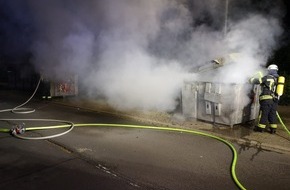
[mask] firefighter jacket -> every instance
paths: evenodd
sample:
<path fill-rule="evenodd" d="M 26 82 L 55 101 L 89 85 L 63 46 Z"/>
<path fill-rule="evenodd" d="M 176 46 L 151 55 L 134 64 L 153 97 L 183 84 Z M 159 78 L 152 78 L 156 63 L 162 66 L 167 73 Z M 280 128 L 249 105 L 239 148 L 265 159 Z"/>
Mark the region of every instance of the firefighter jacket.
<path fill-rule="evenodd" d="M 250 79 L 250 82 L 253 84 L 259 84 L 261 85 L 261 89 L 260 100 L 271 99 L 276 98 L 277 96 L 275 92 L 277 84 L 277 79 L 279 76 L 278 74 L 274 73 L 275 74 L 270 74 L 263 76 L 265 77 L 259 78 L 254 78 Z"/>

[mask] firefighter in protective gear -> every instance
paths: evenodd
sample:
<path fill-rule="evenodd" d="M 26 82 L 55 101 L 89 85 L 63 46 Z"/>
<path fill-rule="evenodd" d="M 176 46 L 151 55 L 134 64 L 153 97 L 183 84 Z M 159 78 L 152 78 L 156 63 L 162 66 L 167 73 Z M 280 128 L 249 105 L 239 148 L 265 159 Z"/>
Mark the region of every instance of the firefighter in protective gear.
<path fill-rule="evenodd" d="M 260 108 L 259 119 L 258 124 L 259 125 L 255 126 L 254 131 L 263 132 L 266 128 L 267 124 L 269 124 L 270 130 L 272 134 L 276 132 L 277 126 L 277 118 L 276 114 L 278 103 L 278 98 L 276 92 L 275 92 L 277 84 L 277 80 L 279 76 L 277 72 L 278 72 L 278 66 L 274 64 L 272 64 L 268 66 L 268 74 L 260 78 L 251 78 L 250 81 L 253 84 L 260 84 L 261 86 L 261 93 L 259 98 Z"/>

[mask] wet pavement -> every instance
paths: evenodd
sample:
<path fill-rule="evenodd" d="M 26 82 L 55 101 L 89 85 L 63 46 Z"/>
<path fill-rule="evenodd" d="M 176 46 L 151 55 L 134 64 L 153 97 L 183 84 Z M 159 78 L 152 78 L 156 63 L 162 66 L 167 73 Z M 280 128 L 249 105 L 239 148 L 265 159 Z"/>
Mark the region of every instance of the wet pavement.
<path fill-rule="evenodd" d="M 11 137 L 9 133 L 0 133 L 0 189 L 66 189 L 136 189 L 140 190 L 151 189 L 191 189 L 195 187 L 199 189 L 223 189 L 227 187 L 231 189 L 238 189 L 232 179 L 228 168 L 232 159 L 231 152 L 224 144 L 215 140 L 198 136 L 194 138 L 187 134 L 161 131 L 108 127 L 76 127 L 69 133 L 56 138 L 45 140 L 23 140 Z M 58 125 L 56 121 L 48 122 L 48 118 L 71 121 L 75 123 L 97 123 L 144 124 L 121 117 L 117 117 L 110 114 L 80 108 L 73 106 L 61 105 L 52 101 L 48 102 L 36 100 L 32 100 L 27 107 L 34 107 L 36 111 L 29 114 L 16 114 L 9 112 L 1 113 L 1 128 L 11 129 L 11 125 L 24 122 L 26 128 L 51 125 Z M 61 133 L 64 129 L 27 131 L 21 135 L 30 138 Z M 18 96 L 14 101 L 1 98 L 1 108 L 9 108 L 21 100 Z M 215 159 L 222 160 L 217 166 Z M 39 121 L 34 119 L 46 119 Z M 219 148 L 219 152 L 213 151 Z M 211 146 L 207 147 L 210 142 Z"/>
<path fill-rule="evenodd" d="M 67 135 L 47 141 L 25 141 L 13 138 L 8 134 L 0 133 L 0 174 L 1 178 L 0 189 L 66 189 L 70 188 L 77 189 L 191 189 L 226 189 L 237 189 L 230 176 L 229 169 L 232 154 L 224 144 L 215 140 L 176 133 L 157 133 L 152 131 L 103 128 L 87 128 L 77 127 Z M 186 119 L 177 113 L 173 114 L 152 112 L 119 112 L 112 109 L 100 99 L 94 101 L 75 97 L 66 97 L 64 98 L 55 98 L 50 101 L 33 100 L 27 106 L 36 108 L 36 112 L 28 115 L 32 118 L 49 118 L 69 120 L 76 123 L 82 122 L 89 123 L 117 123 L 132 124 L 137 123 L 160 126 L 188 129 L 205 132 L 222 137 L 238 144 L 234 144 L 239 153 L 239 162 L 237 170 L 237 174 L 242 183 L 249 189 L 264 189 L 268 187 L 272 189 L 287 189 L 289 185 L 289 137 L 280 127 L 276 134 L 252 132 L 251 125 L 230 127 Z M 13 105 L 17 106 L 27 97 L 17 93 L 6 94 L 0 93 L 0 100 L 5 100 L 9 95 L 10 102 L 0 101 L 1 108 L 7 108 Z M 14 114 L 10 112 L 1 113 L 1 118 L 27 118 L 27 114 Z M 29 135 L 48 135 L 56 131 L 50 130 L 33 133 Z M 271 183 L 272 176 L 281 176 Z M 266 180 L 262 184 L 259 180 Z M 259 172 L 258 180 L 255 178 Z M 283 154 L 278 152 L 288 152 Z"/>
<path fill-rule="evenodd" d="M 198 120 L 185 118 L 179 113 L 171 113 L 149 112 L 141 112 L 137 110 L 133 111 L 117 111 L 111 108 L 105 102 L 100 99 L 94 100 L 89 100 L 85 98 L 79 97 L 68 97 L 66 98 L 57 98 L 52 100 L 54 103 L 97 111 L 107 113 L 124 117 L 132 119 L 146 123 L 150 125 L 156 125 L 163 126 L 186 129 L 195 130 L 206 132 L 221 137 L 230 141 L 235 142 L 242 145 L 254 147 L 261 149 L 279 151 L 286 152 L 290 152 L 290 135 L 283 127 L 279 122 L 276 134 L 270 134 L 268 130 L 262 133 L 253 131 L 255 120 L 248 123 L 239 125 L 235 125 L 231 128 L 230 126 L 221 125 L 217 124 L 213 125 L 212 123 L 200 121 Z M 282 120 L 288 129 L 290 128 L 287 124 L 290 118 L 290 117 L 283 112 L 279 113 Z M 280 110 L 287 110 L 287 107 Z"/>
<path fill-rule="evenodd" d="M 186 129 L 202 131 L 221 137 L 230 141 L 249 146 L 270 150 L 286 152 L 290 152 L 290 135 L 279 122 L 276 134 L 271 134 L 267 131 L 262 133 L 253 131 L 255 121 L 240 125 L 234 125 L 233 127 L 222 125 L 205 122 L 193 119 L 185 118 L 179 113 L 142 112 L 137 110 L 131 111 L 117 111 L 109 106 L 101 99 L 92 100 L 84 96 L 52 98 L 49 102 L 78 108 L 96 111 L 104 113 L 108 113 L 119 117 L 128 118 L 145 123 L 149 125 L 162 126 Z M 288 107 L 279 106 L 278 110 L 282 120 L 288 129 L 289 131 L 290 127 L 286 125 L 290 123 L 290 113 Z M 20 94 L 8 90 L 0 92 L 6 96 L 20 96 Z M 26 98 L 30 96 L 29 92 L 22 98 L 19 99 L 20 103 Z"/>

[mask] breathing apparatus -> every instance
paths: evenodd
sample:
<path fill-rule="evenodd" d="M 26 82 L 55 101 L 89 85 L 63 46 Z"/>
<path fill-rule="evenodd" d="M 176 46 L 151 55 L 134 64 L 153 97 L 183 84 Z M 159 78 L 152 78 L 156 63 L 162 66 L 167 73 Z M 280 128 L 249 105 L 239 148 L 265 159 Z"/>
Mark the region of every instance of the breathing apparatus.
<path fill-rule="evenodd" d="M 279 76 L 278 79 L 278 83 L 276 89 L 276 93 L 278 96 L 278 100 L 280 96 L 282 96 L 284 91 L 285 77 L 281 76 Z"/>
<path fill-rule="evenodd" d="M 279 76 L 277 80 L 277 85 L 275 90 L 275 94 L 279 97 L 276 97 L 279 99 L 281 95 L 282 97 L 284 90 L 285 77 L 281 76 Z M 270 74 L 274 73 L 275 75 L 278 71 L 278 66 L 274 64 L 272 64 L 267 67 L 269 68 L 267 68 Z"/>

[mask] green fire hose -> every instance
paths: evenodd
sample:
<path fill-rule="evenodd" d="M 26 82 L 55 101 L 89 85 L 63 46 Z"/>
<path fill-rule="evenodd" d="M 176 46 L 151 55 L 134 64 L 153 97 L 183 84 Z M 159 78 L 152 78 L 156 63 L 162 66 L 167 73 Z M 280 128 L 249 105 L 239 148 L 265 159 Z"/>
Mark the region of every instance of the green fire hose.
<path fill-rule="evenodd" d="M 283 127 L 287 132 L 290 136 L 290 132 L 282 120 L 278 112 L 276 112 L 278 118 L 280 122 Z"/>
<path fill-rule="evenodd" d="M 239 181 L 236 175 L 236 167 L 238 156 L 237 152 L 233 145 L 231 143 L 224 139 L 214 135 L 202 132 L 191 130 L 178 128 L 164 127 L 147 126 L 141 125 L 137 125 L 115 124 L 108 124 L 94 123 L 74 124 L 70 122 L 61 120 L 50 120 L 44 119 L 44 121 L 49 121 L 65 123 L 67 124 L 62 125 L 49 126 L 37 127 L 31 127 L 23 129 L 22 126 L 12 130 L 1 128 L 0 127 L 0 132 L 4 132 L 6 133 L 10 132 L 15 137 L 27 140 L 33 140 L 46 139 L 63 135 L 67 133 L 73 129 L 73 127 L 114 127 L 129 128 L 146 129 L 164 131 L 180 132 L 203 136 L 211 138 L 219 141 L 227 145 L 231 150 L 233 154 L 233 157 L 231 165 L 231 174 L 232 178 L 237 186 L 241 189 L 244 190 L 246 189 Z M 68 130 L 60 134 L 44 137 L 25 137 L 20 134 L 26 131 L 45 130 L 50 129 L 54 129 L 57 128 L 69 128 Z M 19 119 L 17 120 L 28 121 L 42 121 L 42 119 Z M 15 122 L 15 119 L 0 119 L 0 121 L 5 121 L 14 120 Z"/>
<path fill-rule="evenodd" d="M 164 127 L 149 126 L 141 125 L 137 125 L 115 124 L 89 123 L 85 123 L 75 124 L 71 122 L 62 120 L 44 119 L 0 119 L 0 121 L 42 121 L 53 122 L 66 123 L 63 125 L 44 126 L 38 127 L 30 127 L 26 128 L 22 125 L 17 125 L 15 128 L 11 129 L 4 128 L 0 128 L 0 132 L 5 133 L 9 133 L 14 136 L 21 139 L 28 140 L 40 140 L 53 138 L 61 136 L 68 133 L 75 127 L 112 127 L 131 128 L 146 129 L 164 131 L 181 132 L 195 135 L 199 135 L 211 138 L 219 141 L 227 145 L 231 149 L 233 156 L 231 166 L 231 176 L 238 188 L 244 190 L 246 189 L 239 181 L 236 175 L 236 166 L 238 157 L 237 152 L 232 143 L 231 143 L 224 139 L 214 135 L 198 131 L 178 128 Z M 26 131 L 31 131 L 42 130 L 55 129 L 57 128 L 69 128 L 65 132 L 59 133 L 55 135 L 46 136 L 42 137 L 29 137 L 20 135 Z M 290 133 L 286 126 L 282 120 L 278 112 L 276 112 L 279 120 L 281 124 L 290 136 Z"/>

